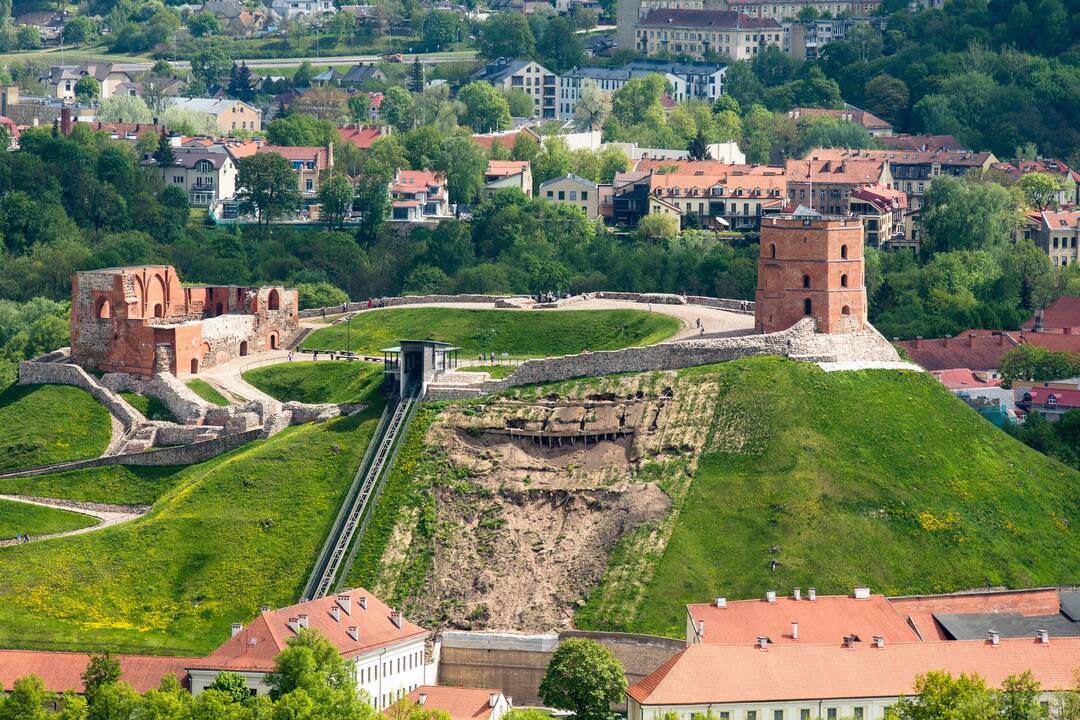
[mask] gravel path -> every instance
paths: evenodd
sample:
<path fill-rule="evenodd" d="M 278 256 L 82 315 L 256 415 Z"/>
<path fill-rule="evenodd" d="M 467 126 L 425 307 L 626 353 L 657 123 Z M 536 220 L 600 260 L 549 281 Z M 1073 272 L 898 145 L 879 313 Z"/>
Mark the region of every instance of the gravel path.
<path fill-rule="evenodd" d="M 913 363 L 905 362 L 863 361 L 856 362 L 827 362 L 817 363 L 825 372 L 851 371 L 871 369 L 894 369 L 909 370 L 919 372 L 924 372 L 923 368 Z"/>
<path fill-rule="evenodd" d="M 96 531 L 135 519 L 147 513 L 151 506 L 127 506 L 80 502 L 63 499 L 45 498 L 16 495 L 0 495 L 0 499 L 80 513 L 98 519 L 98 524 L 75 530 L 38 536 L 31 536 L 30 543 Z M 16 539 L 0 540 L 0 547 L 19 544 Z"/>

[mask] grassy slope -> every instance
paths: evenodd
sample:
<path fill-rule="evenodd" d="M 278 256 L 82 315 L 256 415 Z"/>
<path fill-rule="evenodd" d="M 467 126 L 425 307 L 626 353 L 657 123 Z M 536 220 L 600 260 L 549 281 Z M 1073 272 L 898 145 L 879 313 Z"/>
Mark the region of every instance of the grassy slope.
<path fill-rule="evenodd" d="M 141 395 L 131 392 L 124 391 L 119 393 L 123 399 L 144 415 L 149 420 L 157 420 L 175 422 L 175 418 L 164 403 L 157 398 Z"/>
<path fill-rule="evenodd" d="M 535 311 L 483 310 L 439 308 L 405 308 L 363 313 L 352 319 L 350 331 L 343 324 L 314 331 L 302 344 L 303 348 L 344 350 L 350 338 L 350 349 L 372 354 L 383 348 L 397 345 L 402 339 L 433 339 L 461 346 L 463 357 L 473 357 L 482 352 L 506 352 L 516 356 L 538 356 L 572 354 L 586 350 L 596 351 L 651 344 L 673 336 L 681 327 L 679 321 L 671 316 L 634 310 L 539 312 Z"/>
<path fill-rule="evenodd" d="M 250 620 L 262 603 L 280 606 L 296 600 L 381 412 L 381 402 L 373 395 L 371 408 L 360 414 L 326 423 L 291 428 L 271 439 L 253 443 L 211 461 L 175 471 L 171 485 L 145 518 L 98 532 L 50 542 L 0 549 L 0 646 L 57 649 L 95 649 L 108 645 L 119 651 L 205 654 L 227 637 L 230 622 Z"/>
<path fill-rule="evenodd" d="M 38 476 L 0 479 L 0 494 L 16 494 L 91 502 L 131 505 L 151 504 L 177 482 L 177 477 L 185 468 L 181 466 L 145 467 L 117 465 L 71 471 Z"/>
<path fill-rule="evenodd" d="M 19 532 L 28 534 L 32 537 L 53 533 L 69 531 L 93 525 L 97 522 L 94 518 L 77 513 L 46 507 L 11 501 L 0 500 L 0 540 L 15 538 Z"/>
<path fill-rule="evenodd" d="M 220 406 L 226 406 L 230 404 L 228 399 L 217 390 L 205 381 L 200 379 L 193 379 L 186 381 L 186 385 L 196 394 L 204 400 L 209 403 Z"/>
<path fill-rule="evenodd" d="M 13 385 L 0 392 L 0 471 L 34 466 L 69 460 L 97 457 L 107 448 L 111 435 L 109 412 L 86 392 L 73 386 L 55 385 L 39 385 L 27 386 Z"/>
<path fill-rule="evenodd" d="M 382 367 L 363 362 L 337 361 L 326 361 L 285 363 L 257 368 L 242 374 L 245 380 L 258 389 L 281 401 L 296 401 L 314 403 L 355 403 L 368 396 L 374 387 L 382 382 Z"/>
<path fill-rule="evenodd" d="M 1020 444 L 978 416 L 926 374 L 882 370 L 826 374 L 814 366 L 770 358 L 746 360 L 682 373 L 719 373 L 724 390 L 717 400 L 715 427 L 740 428 L 753 439 L 748 453 L 707 452 L 702 459 L 666 550 L 637 608 L 599 588 L 575 618 L 579 626 L 682 636 L 684 629 L 684 603 L 705 601 L 717 594 L 735 598 L 755 597 L 770 589 L 812 586 L 825 593 L 848 592 L 855 584 L 868 584 L 879 593 L 941 592 L 986 585 L 1025 587 L 1075 582 L 1080 560 L 1079 473 Z M 615 554 L 613 564 L 634 561 Z M 780 564 L 774 572 L 768 567 L 774 557 Z"/>

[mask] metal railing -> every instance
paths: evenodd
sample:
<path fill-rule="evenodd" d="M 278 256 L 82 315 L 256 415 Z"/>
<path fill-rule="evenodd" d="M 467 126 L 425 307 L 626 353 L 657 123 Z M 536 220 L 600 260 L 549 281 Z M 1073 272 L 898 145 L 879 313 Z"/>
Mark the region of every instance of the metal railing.
<path fill-rule="evenodd" d="M 335 586 L 335 580 L 368 508 L 369 501 L 375 493 L 380 477 L 390 466 L 398 439 L 411 420 L 413 409 L 418 400 L 416 390 L 411 390 L 392 405 L 388 405 L 372 438 L 369 449 L 354 478 L 349 497 L 338 516 L 306 586 L 304 597 L 308 599 L 321 598 L 331 593 Z"/>

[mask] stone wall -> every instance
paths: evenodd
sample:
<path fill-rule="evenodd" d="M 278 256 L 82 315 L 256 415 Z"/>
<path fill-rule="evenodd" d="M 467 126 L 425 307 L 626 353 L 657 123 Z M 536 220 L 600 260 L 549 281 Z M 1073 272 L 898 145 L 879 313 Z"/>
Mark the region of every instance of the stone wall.
<path fill-rule="evenodd" d="M 170 373 L 156 373 L 150 378 L 124 373 L 108 373 L 102 377 L 101 383 L 115 391 L 127 391 L 159 399 L 174 417 L 182 423 L 189 424 L 197 424 L 202 423 L 208 410 L 211 406 Z"/>
<path fill-rule="evenodd" d="M 145 421 L 144 417 L 113 391 L 88 374 L 83 368 L 73 364 L 24 361 L 19 364 L 19 384 L 62 384 L 75 386 L 87 391 L 111 413 L 123 426 L 126 433 Z"/>
<path fill-rule="evenodd" d="M 755 302 L 751 301 L 719 298 L 715 298 L 704 296 L 688 296 L 684 296 L 688 304 L 697 305 L 716 308 L 735 313 L 753 315 L 755 308 Z"/>
<path fill-rule="evenodd" d="M 418 304 L 449 303 L 466 303 L 489 304 L 494 306 L 497 301 L 515 298 L 528 299 L 523 296 L 500 295 L 461 294 L 459 295 L 424 295 L 381 298 L 376 302 L 381 303 L 381 307 L 391 307 Z M 346 303 L 344 307 L 339 305 L 303 310 L 298 314 L 302 318 L 310 318 L 345 312 L 355 312 L 369 309 L 367 301 Z"/>

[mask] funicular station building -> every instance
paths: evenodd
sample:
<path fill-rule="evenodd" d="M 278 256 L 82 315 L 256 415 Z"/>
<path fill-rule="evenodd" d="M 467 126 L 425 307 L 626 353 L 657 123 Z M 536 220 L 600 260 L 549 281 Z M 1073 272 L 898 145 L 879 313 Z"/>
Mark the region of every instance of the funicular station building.
<path fill-rule="evenodd" d="M 388 384 L 392 385 L 400 397 L 406 397 L 412 394 L 422 397 L 426 392 L 428 384 L 438 373 L 455 369 L 458 365 L 460 348 L 444 342 L 428 340 L 401 340 L 398 346 L 382 349 L 384 364 L 384 371 Z"/>

